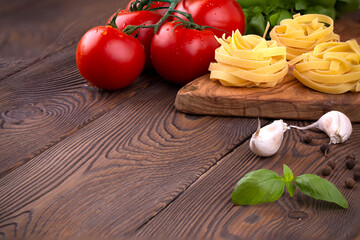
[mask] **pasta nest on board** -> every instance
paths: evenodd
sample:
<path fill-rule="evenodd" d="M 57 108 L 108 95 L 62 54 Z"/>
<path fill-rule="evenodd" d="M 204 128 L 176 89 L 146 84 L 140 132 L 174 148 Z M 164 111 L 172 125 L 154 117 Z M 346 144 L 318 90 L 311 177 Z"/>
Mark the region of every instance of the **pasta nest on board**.
<path fill-rule="evenodd" d="M 221 45 L 215 52 L 215 57 L 216 63 L 211 63 L 209 67 L 210 72 L 210 79 L 217 80 L 224 86 L 249 87 L 273 87 L 281 82 L 288 72 L 288 64 L 286 60 L 286 47 L 280 45 L 275 41 L 267 41 L 262 37 L 255 35 L 250 35 L 242 36 L 240 32 L 237 30 L 230 36 L 226 38 L 224 34 L 222 38 L 216 38 Z"/>

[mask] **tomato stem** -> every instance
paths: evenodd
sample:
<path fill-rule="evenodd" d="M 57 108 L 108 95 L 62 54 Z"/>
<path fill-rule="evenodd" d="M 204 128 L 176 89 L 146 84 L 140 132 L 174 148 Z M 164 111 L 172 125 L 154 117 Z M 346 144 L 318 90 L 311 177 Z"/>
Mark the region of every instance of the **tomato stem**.
<path fill-rule="evenodd" d="M 191 14 L 181 11 L 174 9 L 182 0 L 160 0 L 157 2 L 167 2 L 171 5 L 168 7 L 166 12 L 159 21 L 155 24 L 144 26 L 146 25 L 137 25 L 139 26 L 131 25 L 127 26 L 123 31 L 125 34 L 130 35 L 137 30 L 141 30 L 143 28 L 153 28 L 155 33 L 157 33 L 159 29 L 168 17 L 171 16 L 177 18 L 178 23 L 175 27 L 181 24 L 183 24 L 186 28 L 190 28 L 198 30 L 202 30 L 207 28 L 211 28 L 218 29 L 213 27 L 205 26 L 201 26 L 195 23 L 193 19 Z M 130 5 L 130 11 L 136 11 L 145 10 L 149 8 L 151 3 L 154 2 L 151 0 L 134 0 Z M 182 15 L 189 21 L 186 21 L 182 18 L 173 14 L 173 13 L 177 13 Z M 138 36 L 138 32 L 135 36 L 136 37 Z M 146 6 L 144 10 L 143 7 Z"/>
<path fill-rule="evenodd" d="M 164 15 L 156 24 L 150 25 L 145 26 L 143 25 L 136 26 L 132 25 L 127 26 L 123 31 L 124 33 L 129 35 L 133 33 L 135 31 L 142 28 L 152 28 L 154 29 L 154 33 L 157 33 L 159 29 L 168 17 L 173 13 L 178 13 L 184 15 L 189 21 L 193 22 L 193 20 L 191 14 L 176 10 L 174 9 L 181 0 L 162 0 L 158 2 L 167 2 L 171 4 L 168 8 L 168 9 Z M 141 9 L 146 5 L 147 5 L 147 9 L 149 7 L 152 1 L 153 0 L 136 0 L 130 4 L 130 11 L 135 11 Z"/>
<path fill-rule="evenodd" d="M 110 21 L 107 25 L 112 27 L 116 29 L 118 29 L 116 22 L 116 19 L 121 9 L 119 9 L 113 16 Z"/>
<path fill-rule="evenodd" d="M 176 11 L 175 8 L 178 4 L 179 2 L 180 4 L 181 0 L 169 0 L 170 4 L 169 8 L 168 9 L 164 15 L 159 21 L 154 28 L 154 33 L 157 33 L 159 29 L 164 22 L 170 15 L 172 12 Z"/>
<path fill-rule="evenodd" d="M 152 2 L 152 0 L 136 0 L 134 1 L 130 4 L 129 9 L 131 12 L 144 10 L 148 10 L 149 9 Z"/>

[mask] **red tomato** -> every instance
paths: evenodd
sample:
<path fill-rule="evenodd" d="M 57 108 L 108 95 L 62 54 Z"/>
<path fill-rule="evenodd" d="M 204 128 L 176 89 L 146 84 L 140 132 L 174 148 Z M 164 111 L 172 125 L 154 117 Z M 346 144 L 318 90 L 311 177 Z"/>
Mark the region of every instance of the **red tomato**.
<path fill-rule="evenodd" d="M 146 25 L 144 26 L 155 24 L 160 20 L 162 16 L 156 12 L 148 11 L 137 11 L 131 12 L 127 10 L 123 10 L 119 12 L 119 13 L 116 19 L 116 24 L 120 31 L 129 25 L 135 25 L 133 26 L 142 25 Z M 143 44 L 145 51 L 145 69 L 150 69 L 152 66 L 150 56 L 150 48 L 152 39 L 154 35 L 154 28 L 142 28 L 139 33 L 137 39 Z M 139 30 L 138 30 L 134 32 L 131 35 L 135 36 Z M 108 23 L 110 22 L 112 17 L 109 18 Z"/>
<path fill-rule="evenodd" d="M 76 54 L 76 62 L 81 75 L 89 82 L 93 85 L 99 88 L 109 90 L 117 90 L 127 86 L 134 82 L 141 73 L 145 62 L 145 56 L 143 47 L 139 41 L 133 37 L 125 34 L 117 29 L 110 26 L 100 26 L 91 29 L 82 37 L 77 47 Z"/>
<path fill-rule="evenodd" d="M 168 22 L 163 25 L 153 39 L 151 46 L 151 58 L 155 69 L 162 77 L 170 81 L 181 84 L 185 84 L 207 73 L 210 62 L 214 61 L 215 49 L 220 46 L 216 40 L 212 31 L 206 30 L 200 30 L 188 29 L 182 24 L 173 29 L 177 22 Z"/>
<path fill-rule="evenodd" d="M 162 7 L 166 7 L 165 9 L 161 9 L 155 10 L 152 12 L 156 12 L 163 16 L 166 13 L 167 9 L 170 5 L 170 3 L 164 2 L 160 2 L 154 1 L 156 2 L 152 2 L 150 6 L 150 9 L 158 8 Z M 128 4 L 127 5 L 126 9 L 129 9 L 130 8 L 130 4 L 134 1 L 132 0 L 130 0 Z"/>
<path fill-rule="evenodd" d="M 202 26 L 209 26 L 217 28 L 224 30 L 224 31 L 208 28 L 212 31 L 217 35 L 215 36 L 221 37 L 225 32 L 227 35 L 231 35 L 231 32 L 237 29 L 243 34 L 245 29 L 245 19 L 243 11 L 239 4 L 234 0 L 183 0 L 177 5 L 176 10 L 178 10 L 189 13 L 192 15 L 194 22 Z"/>

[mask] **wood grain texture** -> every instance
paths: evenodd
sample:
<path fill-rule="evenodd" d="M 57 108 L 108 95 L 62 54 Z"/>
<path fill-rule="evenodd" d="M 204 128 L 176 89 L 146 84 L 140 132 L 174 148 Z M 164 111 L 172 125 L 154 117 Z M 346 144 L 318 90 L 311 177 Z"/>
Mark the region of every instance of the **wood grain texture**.
<path fill-rule="evenodd" d="M 307 120 L 316 120 L 325 113 L 331 110 L 340 110 L 349 116 L 352 121 L 360 122 L 360 95 L 357 93 L 349 93 L 338 95 L 326 94 L 315 91 L 304 86 L 292 77 L 292 70 L 290 70 L 283 83 L 276 87 L 271 89 L 223 87 L 219 82 L 209 81 L 209 75 L 203 76 L 190 83 L 180 90 L 175 101 L 175 105 L 178 110 L 187 113 L 206 115 L 225 116 L 255 117 L 276 118 Z M 354 38 L 360 43 L 360 10 L 345 15 L 335 21 L 335 32 L 341 36 L 341 40 L 344 41 Z"/>
<path fill-rule="evenodd" d="M 56 0 L 41 0 L 37 1 L 29 0 L 10 1 L 6 0 L 2 0 L 0 12 L 0 80 L 29 67 L 35 63 L 56 53 L 67 47 L 77 44 L 83 34 L 89 29 L 98 25 L 104 25 L 111 14 L 119 8 L 125 7 L 127 2 L 124 0 L 104 0 L 102 4 L 98 4 L 98 1 L 92 0 L 75 0 L 77 1 L 67 0 L 62 1 Z"/>
<path fill-rule="evenodd" d="M 127 236 L 132 234 L 174 199 L 220 159 L 242 143 L 256 128 L 256 119 L 218 118 L 186 115 L 175 111 L 172 103 L 178 89 L 162 80 L 154 83 L 140 94 L 134 95 L 131 101 L 119 101 L 118 106 L 25 164 L 0 179 L 0 234 L 7 239 L 39 238 L 60 239 L 71 237 L 81 237 L 85 234 L 100 234 L 106 236 Z"/>
<path fill-rule="evenodd" d="M 359 10 L 349 13 L 345 14 L 335 21 L 334 28 L 334 32 L 339 33 L 340 33 L 341 41 L 346 41 L 352 39 L 356 39 L 359 44 L 360 42 L 360 8 Z"/>
<path fill-rule="evenodd" d="M 50 57 L 1 82 L 0 87 L 0 167 L 0 176 L 4 175 L 83 127 L 115 107 L 121 102 L 131 98 L 160 78 L 153 73 L 144 73 L 132 86 L 116 92 L 101 91 L 88 86 L 77 70 L 74 57 L 75 51 L 75 45 L 66 49 L 59 54 Z M 17 151 L 9 151 L 9 149 L 17 149 Z"/>
<path fill-rule="evenodd" d="M 0 101 L 0 177 L 11 171 L 47 149 L 113 108 L 120 102 L 130 98 L 159 78 L 155 75 L 146 73 L 138 79 L 138 83 L 115 93 L 97 90 L 85 85 L 86 81 L 82 78 L 77 69 L 75 59 L 76 43 L 89 28 L 104 23 L 116 8 L 125 6 L 125 1 L 106 0 L 100 4 L 96 1 L 54 1 L 38 1 L 24 0 L 20 2 L 6 1 L 6 7 L 0 9 L 0 26 L 2 30 L 0 34 Z M 11 31 L 20 32 L 15 34 L 13 39 Z M 27 54 L 23 49 L 25 48 L 32 53 Z M 17 151 L 9 151 L 9 149 L 17 149 Z"/>
<path fill-rule="evenodd" d="M 320 151 L 321 144 L 328 142 L 328 138 L 324 133 L 313 131 L 307 133 L 297 130 L 292 130 L 286 133 L 283 144 L 278 154 L 268 158 L 257 157 L 249 151 L 248 142 L 240 146 L 213 167 L 166 208 L 139 230 L 136 235 L 141 239 L 145 238 L 158 239 L 262 239 L 301 239 L 332 240 L 352 239 L 359 233 L 360 223 L 360 206 L 358 202 L 360 195 L 359 181 L 353 189 L 345 189 L 344 184 L 345 179 L 353 177 L 353 171 L 346 169 L 344 164 L 346 155 L 352 152 L 360 162 L 360 125 L 355 125 L 353 134 L 349 141 L 343 144 L 331 146 L 327 159 Z M 263 168 L 272 170 L 282 175 L 283 164 L 288 165 L 293 171 L 295 176 L 307 173 L 313 173 L 318 174 L 320 169 L 330 160 L 336 161 L 336 167 L 326 179 L 333 182 L 349 202 L 349 209 L 343 209 L 335 204 L 313 199 L 302 194 L 297 190 L 295 195 L 292 199 L 285 189 L 285 193 L 277 202 L 248 206 L 234 206 L 231 201 L 231 194 L 236 184 L 247 172 Z M 310 145 L 304 144 L 300 140 L 306 133 L 314 137 Z"/>
<path fill-rule="evenodd" d="M 180 111 L 186 113 L 205 115 L 233 116 L 248 117 L 256 117 L 286 119 L 316 120 L 329 111 L 334 110 L 338 110 L 348 115 L 351 120 L 355 122 L 360 122 L 360 94 L 356 93 L 347 93 L 339 95 L 327 94 L 314 91 L 304 86 L 293 78 L 291 70 L 282 83 L 273 88 L 245 88 L 227 87 L 223 86 L 217 81 L 213 81 L 209 79 L 209 74 L 203 76 L 189 83 L 179 90 L 175 102 L 175 107 Z"/>
<path fill-rule="evenodd" d="M 217 238 L 240 239 L 244 236 L 265 237 L 277 239 L 287 236 L 316 236 L 334 234 L 335 237 L 353 237 L 358 228 L 359 205 L 355 203 L 359 195 L 358 185 L 352 191 L 341 189 L 342 180 L 351 173 L 341 168 L 342 154 L 349 149 L 359 157 L 359 125 L 355 126 L 354 137 L 347 143 L 332 149 L 330 158 L 337 160 L 339 168 L 329 177 L 348 198 L 351 208 L 346 211 L 320 201 L 311 200 L 299 194 L 293 199 L 285 196 L 275 203 L 251 208 L 232 206 L 228 199 L 234 185 L 245 172 L 262 167 L 279 171 L 284 162 L 294 169 L 295 174 L 317 170 L 325 160 L 319 151 L 319 145 L 328 139 L 322 134 L 314 132 L 314 146 L 294 145 L 303 132 L 294 132 L 285 138 L 284 153 L 267 160 L 255 157 L 248 150 L 246 141 L 255 130 L 257 123 L 256 119 L 224 117 L 196 116 L 177 112 L 173 105 L 179 86 L 164 81 L 153 72 L 146 73 L 128 88 L 117 92 L 98 91 L 85 85 L 85 81 L 76 70 L 74 54 L 76 42 L 87 29 L 99 22 L 120 5 L 124 6 L 125 0 L 86 1 L 0 0 L 0 26 L 15 17 L 10 15 L 17 13 L 22 16 L 23 28 L 19 22 L 12 26 L 21 28 L 21 33 L 6 27 L 6 32 L 13 31 L 19 47 L 8 52 L 1 44 L 11 45 L 7 33 L 0 43 L 0 56 L 7 56 L 0 62 L 0 107 L 0 239 L 126 239 L 133 237 L 142 239 Z M 54 16 L 52 24 L 43 22 L 46 16 Z M 25 48 L 31 43 L 38 44 L 33 50 Z M 20 49 L 28 51 L 23 56 Z M 21 41 L 23 35 L 27 41 Z M 41 33 L 37 32 L 36 23 Z"/>

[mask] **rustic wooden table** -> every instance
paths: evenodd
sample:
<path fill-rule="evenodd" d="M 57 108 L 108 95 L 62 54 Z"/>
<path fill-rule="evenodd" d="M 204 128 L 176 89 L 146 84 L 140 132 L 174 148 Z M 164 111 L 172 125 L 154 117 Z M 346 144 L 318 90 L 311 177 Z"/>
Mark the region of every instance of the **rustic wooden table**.
<path fill-rule="evenodd" d="M 354 189 L 345 189 L 344 180 L 353 176 L 353 171 L 345 169 L 345 157 L 350 153 L 354 154 L 360 165 L 360 123 L 353 123 L 353 133 L 349 141 L 343 144 L 331 146 L 328 158 L 321 153 L 320 146 L 328 141 L 326 134 L 311 130 L 312 144 L 304 144 L 300 140 L 306 133 L 294 130 L 287 132 L 280 152 L 274 156 L 266 159 L 255 156 L 249 149 L 249 138 L 256 128 L 257 119 L 189 115 L 178 112 L 173 105 L 176 94 L 181 87 L 165 81 L 153 72 L 145 72 L 131 87 L 115 92 L 99 91 L 86 85 L 75 64 L 75 50 L 80 37 L 91 27 L 103 24 L 116 9 L 125 7 L 126 1 L 104 0 L 26 0 L 18 1 L 0 0 L 0 220 L 0 239 L 113 239 L 134 237 L 145 239 L 353 239 L 360 235 L 360 182 L 356 184 Z M 337 166 L 327 179 L 335 184 L 349 202 L 349 209 L 345 210 L 334 204 L 312 199 L 297 192 L 293 199 L 286 193 L 276 202 L 251 206 L 236 206 L 231 203 L 231 193 L 238 180 L 247 172 L 261 168 L 266 168 L 281 173 L 283 164 L 290 166 L 296 175 L 307 173 L 317 173 L 330 160 L 334 160 Z M 352 28 L 350 24 L 359 24 L 360 15 L 358 11 L 338 20 L 338 29 L 348 28 L 348 33 L 360 37 L 359 28 Z M 305 125 L 311 122 L 291 120 L 289 124 Z M 272 119 L 262 119 L 262 124 L 269 123 Z"/>

